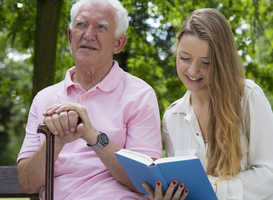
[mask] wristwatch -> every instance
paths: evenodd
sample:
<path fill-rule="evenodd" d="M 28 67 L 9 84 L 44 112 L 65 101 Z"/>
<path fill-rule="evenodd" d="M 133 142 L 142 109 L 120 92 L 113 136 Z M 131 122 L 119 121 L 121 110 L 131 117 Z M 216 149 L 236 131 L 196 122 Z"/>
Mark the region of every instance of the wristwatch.
<path fill-rule="evenodd" d="M 100 132 L 98 136 L 98 140 L 97 144 L 93 145 L 91 145 L 87 144 L 87 146 L 91 148 L 93 151 L 94 149 L 94 151 L 102 148 L 109 144 L 109 140 L 107 135 L 105 133 L 101 132 Z"/>

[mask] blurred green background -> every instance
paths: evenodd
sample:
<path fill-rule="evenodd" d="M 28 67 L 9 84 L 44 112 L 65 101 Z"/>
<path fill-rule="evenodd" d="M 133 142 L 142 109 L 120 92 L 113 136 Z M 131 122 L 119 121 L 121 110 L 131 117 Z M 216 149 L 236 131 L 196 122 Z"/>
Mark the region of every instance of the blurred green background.
<path fill-rule="evenodd" d="M 114 58 L 124 70 L 143 79 L 153 87 L 156 92 L 160 109 L 161 117 L 170 103 L 183 96 L 186 91 L 176 73 L 175 60 L 172 47 L 175 43 L 175 36 L 185 19 L 196 9 L 209 7 L 217 9 L 223 13 L 232 27 L 239 54 L 244 64 L 246 76 L 260 85 L 266 94 L 269 101 L 273 106 L 273 51 L 272 47 L 273 29 L 273 5 L 272 0 L 164 0 L 145 1 L 122 0 L 122 3 L 129 13 L 130 25 L 127 33 L 128 41 L 123 51 Z M 32 98 L 38 91 L 63 79 L 67 69 L 74 65 L 67 39 L 67 29 L 69 22 L 69 11 L 73 0 L 0 0 L 0 133 L 1 137 L 0 144 L 0 165 L 16 165 L 16 159 L 24 138 L 27 117 Z"/>

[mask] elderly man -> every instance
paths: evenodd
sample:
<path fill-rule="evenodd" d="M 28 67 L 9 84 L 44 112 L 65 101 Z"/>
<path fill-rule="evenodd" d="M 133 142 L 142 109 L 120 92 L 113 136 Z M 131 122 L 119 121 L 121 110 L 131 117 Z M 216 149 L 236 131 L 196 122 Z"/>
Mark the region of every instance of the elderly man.
<path fill-rule="evenodd" d="M 39 198 L 44 199 L 45 172 L 45 157 L 46 151 L 44 134 L 36 134 L 38 124 L 44 122 L 55 136 L 54 193 L 54 199 L 145 199 L 148 197 L 138 193 L 113 153 L 123 148 L 144 153 L 153 158 L 161 158 L 161 143 L 160 120 L 156 96 L 152 88 L 143 81 L 123 71 L 113 59 L 113 54 L 119 53 L 123 48 L 127 40 L 125 33 L 128 26 L 128 20 L 127 11 L 123 8 L 118 0 L 82 0 L 73 5 L 71 12 L 71 23 L 68 29 L 69 42 L 75 62 L 75 66 L 68 70 L 65 79 L 57 84 L 40 91 L 34 99 L 29 114 L 25 139 L 18 157 L 18 175 L 20 184 L 26 193 L 33 193 L 42 187 Z M 77 117 L 81 117 L 82 123 L 77 125 Z"/>

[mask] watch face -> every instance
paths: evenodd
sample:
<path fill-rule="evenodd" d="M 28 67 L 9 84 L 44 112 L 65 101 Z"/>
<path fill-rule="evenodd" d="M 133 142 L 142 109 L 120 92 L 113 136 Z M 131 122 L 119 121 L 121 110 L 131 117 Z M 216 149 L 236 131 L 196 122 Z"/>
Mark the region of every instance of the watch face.
<path fill-rule="evenodd" d="M 101 142 L 105 145 L 107 145 L 109 142 L 107 135 L 105 133 L 101 133 L 100 136 Z"/>

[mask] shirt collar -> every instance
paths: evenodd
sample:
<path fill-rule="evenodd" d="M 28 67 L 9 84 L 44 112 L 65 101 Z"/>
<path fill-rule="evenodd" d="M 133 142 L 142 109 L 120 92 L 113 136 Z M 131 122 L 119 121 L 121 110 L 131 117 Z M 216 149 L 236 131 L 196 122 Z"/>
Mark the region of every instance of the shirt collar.
<path fill-rule="evenodd" d="M 92 88 L 97 88 L 97 87 L 101 90 L 107 92 L 109 92 L 115 88 L 116 88 L 120 81 L 124 73 L 125 72 L 121 69 L 116 61 L 113 61 L 113 65 L 109 72 L 108 73 L 103 79 L 101 82 L 100 82 L 95 86 Z M 71 78 L 72 76 L 75 72 L 75 66 L 67 70 L 67 71 L 64 82 L 64 85 L 68 93 L 69 88 L 72 86 L 77 86 L 75 85 L 81 86 L 77 83 L 74 83 Z"/>
<path fill-rule="evenodd" d="M 191 92 L 189 91 L 187 91 L 183 97 L 179 100 L 178 100 L 176 105 L 174 107 L 172 113 L 186 113 L 190 112 L 191 105 L 190 104 L 190 96 Z"/>
<path fill-rule="evenodd" d="M 109 72 L 104 78 L 102 81 L 98 83 L 95 87 L 97 87 L 103 91 L 108 92 L 109 92 L 116 88 L 120 81 L 124 73 L 125 72 L 121 69 L 116 61 L 113 61 L 113 65 Z"/>
<path fill-rule="evenodd" d="M 65 92 L 66 91 L 68 93 L 69 88 L 74 85 L 76 84 L 72 81 L 71 76 L 72 78 L 72 76 L 75 72 L 75 66 L 67 70 L 66 75 L 64 81 Z"/>

